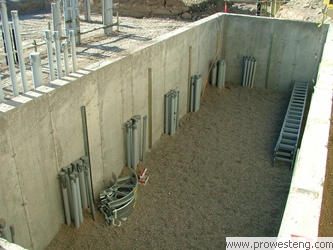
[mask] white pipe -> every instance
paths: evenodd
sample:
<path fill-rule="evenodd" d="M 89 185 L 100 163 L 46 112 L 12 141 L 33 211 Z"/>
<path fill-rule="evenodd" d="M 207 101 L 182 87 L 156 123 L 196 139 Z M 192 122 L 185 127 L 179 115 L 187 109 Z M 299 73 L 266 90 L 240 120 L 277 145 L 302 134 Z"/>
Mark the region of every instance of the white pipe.
<path fill-rule="evenodd" d="M 49 68 L 50 80 L 51 81 L 55 80 L 54 64 L 54 60 L 52 46 L 52 42 L 51 31 L 49 30 L 45 30 L 45 37 L 47 49 L 48 59 Z"/>
<path fill-rule="evenodd" d="M 9 29 L 9 25 L 7 13 L 7 8 L 4 0 L 0 0 L 0 14 L 2 22 L 2 26 L 7 54 L 8 63 L 10 72 L 10 76 L 13 94 L 14 97 L 18 96 L 19 94 L 17 81 L 16 76 L 16 72 L 14 60 L 13 55 L 13 50 L 11 44 L 11 39 Z"/>
<path fill-rule="evenodd" d="M 35 52 L 30 54 L 30 64 L 31 62 L 33 80 L 34 88 L 35 89 L 42 85 L 43 83 L 42 70 L 41 61 L 41 57 L 39 52 Z"/>
<path fill-rule="evenodd" d="M 103 11 L 102 9 L 103 15 L 103 25 L 105 26 L 110 25 L 112 24 L 113 12 L 112 8 L 113 6 L 113 1 L 111 0 L 102 0 L 102 5 Z M 111 35 L 113 30 L 112 31 L 112 27 L 111 27 L 104 29 L 105 36 L 106 35 Z"/>
<path fill-rule="evenodd" d="M 138 157 L 138 134 L 137 123 L 133 123 L 133 160 L 134 158 L 133 165 L 133 169 L 136 170 L 137 168 L 139 155 Z"/>
<path fill-rule="evenodd" d="M 55 48 L 56 59 L 57 69 L 57 77 L 59 80 L 62 76 L 62 70 L 61 59 L 60 42 L 59 32 L 55 31 L 53 33 L 53 37 Z"/>
<path fill-rule="evenodd" d="M 15 35 L 15 39 L 18 56 L 20 71 L 21 78 L 22 82 L 23 90 L 24 93 L 28 91 L 28 84 L 27 80 L 25 63 L 22 45 L 21 33 L 20 28 L 18 15 L 18 11 L 14 10 L 16 11 L 11 11 L 13 26 Z"/>
<path fill-rule="evenodd" d="M 4 102 L 5 99 L 4 98 L 3 88 L 1 82 L 1 75 L 0 77 L 0 103 Z"/>
<path fill-rule="evenodd" d="M 69 30 L 72 29 L 72 25 L 69 21 L 72 19 L 71 14 L 72 13 L 70 9 L 70 0 L 63 0 L 64 15 L 65 29 L 67 38 L 69 35 Z"/>
<path fill-rule="evenodd" d="M 63 58 L 64 62 L 65 70 L 65 74 L 66 76 L 69 75 L 70 72 L 69 71 L 68 56 L 68 44 L 66 41 L 62 43 Z"/>
<path fill-rule="evenodd" d="M 72 71 L 75 72 L 76 72 L 77 68 L 76 53 L 76 49 L 75 34 L 74 30 L 71 30 L 69 31 L 70 35 L 71 51 L 72 67 Z"/>
<path fill-rule="evenodd" d="M 144 116 L 143 119 L 143 131 L 142 146 L 142 162 L 145 163 L 145 159 L 146 147 L 146 142 L 147 126 L 147 116 Z"/>
<path fill-rule="evenodd" d="M 52 19 L 53 25 L 53 31 L 58 31 L 60 37 L 62 36 L 61 23 L 61 16 L 60 3 L 59 1 L 55 1 L 57 2 L 51 4 Z"/>
<path fill-rule="evenodd" d="M 71 12 L 71 23 L 72 21 L 71 26 L 74 31 L 75 31 L 75 35 L 77 36 L 77 29 L 76 20 L 77 16 L 76 15 L 75 0 L 70 0 Z M 75 37 L 76 43 L 78 42 L 77 39 L 77 37 Z"/>
<path fill-rule="evenodd" d="M 171 122 L 170 130 L 170 134 L 172 137 L 175 133 L 175 111 L 174 113 L 175 109 L 175 97 L 173 93 L 170 95 L 171 99 L 170 97 L 171 106 L 170 110 L 171 116 L 170 118 Z"/>
<path fill-rule="evenodd" d="M 91 15 L 90 4 L 90 0 L 85 0 L 85 21 L 90 22 L 91 20 Z"/>

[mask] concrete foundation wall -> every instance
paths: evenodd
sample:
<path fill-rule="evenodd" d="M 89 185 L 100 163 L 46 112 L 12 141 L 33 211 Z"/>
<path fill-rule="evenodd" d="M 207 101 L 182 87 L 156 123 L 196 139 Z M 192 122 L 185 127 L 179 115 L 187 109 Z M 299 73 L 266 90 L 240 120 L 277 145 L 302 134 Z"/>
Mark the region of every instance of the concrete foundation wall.
<path fill-rule="evenodd" d="M 243 53 L 257 57 L 259 65 L 263 65 L 267 60 L 269 52 L 263 48 L 259 58 L 257 54 L 249 54 L 255 47 L 256 39 L 248 39 L 246 49 L 243 43 L 237 42 L 240 38 L 245 39 L 243 25 L 248 28 L 263 25 L 263 31 L 293 33 L 298 23 L 289 21 L 284 22 L 250 17 L 242 17 L 219 14 L 199 21 L 151 41 L 128 56 L 95 64 L 60 80 L 55 81 L 0 105 L 0 136 L 1 170 L 0 186 L 2 194 L 0 202 L 0 216 L 6 220 L 8 224 L 15 226 L 17 243 L 27 248 L 42 249 L 50 242 L 60 229 L 64 221 L 60 185 L 57 175 L 61 169 L 85 154 L 80 106 L 86 106 L 93 183 L 95 196 L 108 184 L 112 174 L 118 175 L 125 164 L 125 138 L 124 123 L 135 114 L 152 116 L 152 128 L 147 139 L 154 143 L 160 138 L 164 129 L 164 94 L 173 88 L 180 91 L 180 118 L 187 112 L 189 76 L 201 73 L 205 82 L 208 78 L 209 66 L 216 55 L 218 59 L 223 59 L 222 53 L 227 60 L 227 81 L 239 82 L 241 71 L 241 65 Z M 257 73 L 258 79 L 257 87 L 265 87 L 262 75 L 266 71 L 264 66 L 260 66 Z M 304 32 L 317 32 L 320 36 L 324 36 L 324 31 L 314 31 L 311 24 L 301 24 Z M 152 113 L 149 114 L 148 93 L 151 86 L 152 96 Z M 316 35 L 311 35 L 308 39 L 310 45 L 320 43 Z M 279 83 L 279 89 L 288 89 L 291 79 Z M 286 57 L 283 62 L 290 65 L 295 61 L 295 57 Z M 316 64 L 305 64 L 307 68 L 314 74 Z M 148 69 L 152 71 L 152 85 L 148 84 Z M 292 43 L 294 37 L 285 36 L 286 44 Z M 277 68 L 283 76 L 288 66 Z M 260 33 L 257 29 L 258 36 L 265 37 L 266 33 Z M 296 60 L 307 60 L 298 56 Z"/>

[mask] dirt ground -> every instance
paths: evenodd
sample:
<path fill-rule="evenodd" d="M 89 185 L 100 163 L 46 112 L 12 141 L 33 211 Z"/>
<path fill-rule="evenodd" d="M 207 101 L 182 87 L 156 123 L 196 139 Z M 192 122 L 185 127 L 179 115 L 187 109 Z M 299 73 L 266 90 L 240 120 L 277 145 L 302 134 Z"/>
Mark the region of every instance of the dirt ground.
<path fill-rule="evenodd" d="M 272 168 L 273 151 L 283 120 L 289 97 L 279 92 L 249 88 L 228 84 L 224 92 L 220 94 L 216 88 L 208 87 L 198 113 L 187 114 L 180 122 L 180 127 L 175 136 L 163 135 L 148 154 L 146 164 L 150 178 L 147 185 L 139 187 L 137 204 L 133 212 L 120 227 L 105 226 L 103 217 L 100 213 L 95 223 L 87 214 L 84 223 L 80 229 L 65 226 L 46 249 L 186 249 L 223 249 L 226 236 L 277 236 L 287 197 L 292 173 L 288 164 L 279 162 Z"/>

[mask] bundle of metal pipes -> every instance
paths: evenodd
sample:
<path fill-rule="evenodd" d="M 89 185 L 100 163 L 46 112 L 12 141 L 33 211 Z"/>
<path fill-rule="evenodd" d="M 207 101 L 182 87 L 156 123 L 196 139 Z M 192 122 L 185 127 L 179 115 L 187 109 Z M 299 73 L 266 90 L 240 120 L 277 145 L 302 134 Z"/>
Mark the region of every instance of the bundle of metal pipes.
<path fill-rule="evenodd" d="M 217 86 L 220 91 L 225 87 L 225 83 L 226 67 L 226 61 L 224 60 L 218 60 L 213 63 L 213 66 L 211 72 L 211 85 L 214 86 L 218 85 Z"/>
<path fill-rule="evenodd" d="M 245 56 L 243 58 L 243 75 L 242 86 L 246 86 L 252 88 L 254 84 L 255 75 L 257 64 L 256 58 Z"/>
<path fill-rule="evenodd" d="M 190 108 L 189 112 L 196 112 L 199 110 L 200 106 L 200 102 L 202 87 L 202 76 L 200 75 L 195 75 L 191 77 L 190 94 Z"/>
<path fill-rule="evenodd" d="M 126 137 L 127 159 L 127 167 L 132 168 L 136 170 L 140 162 L 140 159 L 143 163 L 145 162 L 146 144 L 147 117 L 148 116 L 144 116 L 143 119 L 142 134 L 141 131 L 141 117 L 140 115 L 136 115 L 126 122 Z"/>
<path fill-rule="evenodd" d="M 170 90 L 165 96 L 165 134 L 169 134 L 169 135 L 173 136 L 178 129 L 179 125 L 179 91 L 174 90 Z"/>
<path fill-rule="evenodd" d="M 138 179 L 137 175 L 133 169 L 129 168 L 130 174 L 126 176 L 120 178 L 116 178 L 113 184 L 110 185 L 110 187 L 100 192 L 100 198 L 101 202 L 99 206 L 98 205 L 98 210 L 105 215 L 106 225 L 115 225 L 120 226 L 121 222 L 127 219 L 128 215 L 134 210 L 137 195 L 138 183 Z"/>
<path fill-rule="evenodd" d="M 70 166 L 62 168 L 62 170 L 59 174 L 60 182 L 61 183 L 63 200 L 65 213 L 66 223 L 69 227 L 73 219 L 76 227 L 78 229 L 83 221 L 83 213 L 82 209 L 90 207 L 90 211 L 93 218 L 95 220 L 94 202 L 93 199 L 92 186 L 89 163 L 89 158 L 85 156 L 78 160 L 70 164 Z"/>

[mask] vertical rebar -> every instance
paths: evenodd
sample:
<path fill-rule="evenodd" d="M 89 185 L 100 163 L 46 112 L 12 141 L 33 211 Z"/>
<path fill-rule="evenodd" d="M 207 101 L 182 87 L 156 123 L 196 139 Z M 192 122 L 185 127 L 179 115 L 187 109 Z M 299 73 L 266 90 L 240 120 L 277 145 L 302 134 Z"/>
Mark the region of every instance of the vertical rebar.
<path fill-rule="evenodd" d="M 41 57 L 39 52 L 35 52 L 30 54 L 30 64 L 31 62 L 33 80 L 34 88 L 35 89 L 42 85 L 43 84 L 42 71 L 41 61 Z"/>
<path fill-rule="evenodd" d="M 4 102 L 5 100 L 4 96 L 3 87 L 1 83 L 1 75 L 0 77 L 0 103 Z"/>
<path fill-rule="evenodd" d="M 70 71 L 69 72 L 68 56 L 68 45 L 67 41 L 63 42 L 62 44 L 63 58 L 64 62 L 65 72 L 65 76 L 69 75 Z"/>
<path fill-rule="evenodd" d="M 45 30 L 45 37 L 47 49 L 48 59 L 49 68 L 50 80 L 51 81 L 55 80 L 54 64 L 54 60 L 52 46 L 52 40 L 51 31 L 49 30 Z"/>
<path fill-rule="evenodd" d="M 66 174 L 64 172 L 60 172 L 60 174 L 59 175 L 62 188 L 62 194 L 64 207 L 66 222 L 66 223 L 69 227 L 71 223 L 70 209 L 68 197 L 67 185 L 66 178 Z"/>
<path fill-rule="evenodd" d="M 127 161 L 127 167 L 131 168 L 132 163 L 131 162 L 132 155 L 131 154 L 132 150 L 131 149 L 131 138 L 132 130 L 132 126 L 131 122 L 127 121 L 126 124 L 126 145 Z"/>
<path fill-rule="evenodd" d="M 53 32 L 53 37 L 55 48 L 56 61 L 57 69 L 57 77 L 59 80 L 62 76 L 62 72 L 61 57 L 60 40 L 59 33 L 56 31 Z"/>
<path fill-rule="evenodd" d="M 147 116 L 144 116 L 143 119 L 143 131 L 142 146 L 142 162 L 145 163 L 146 146 L 146 142 L 147 126 Z"/>
<path fill-rule="evenodd" d="M 70 178 L 72 194 L 74 213 L 74 217 L 75 227 L 78 228 L 80 227 L 80 219 L 78 209 L 78 203 L 76 183 L 76 178 L 75 174 L 70 174 Z"/>
<path fill-rule="evenodd" d="M 19 95 L 17 80 L 16 77 L 16 72 L 13 54 L 13 50 L 11 44 L 11 38 L 9 30 L 9 25 L 7 13 L 7 9 L 6 4 L 4 0 L 0 0 L 0 15 L 2 22 L 2 24 L 3 34 L 5 42 L 5 46 L 7 53 L 7 58 L 10 72 L 10 76 L 13 94 L 14 98 L 15 97 Z"/>
<path fill-rule="evenodd" d="M 77 164 L 78 173 L 79 175 L 80 191 L 82 206 L 83 210 L 84 209 L 88 208 L 87 197 L 86 187 L 85 180 L 83 165 L 83 164 L 82 160 L 79 160 Z"/>
<path fill-rule="evenodd" d="M 70 35 L 71 52 L 72 66 L 72 72 L 76 72 L 77 68 L 76 57 L 76 49 L 75 34 L 74 30 L 71 30 L 69 31 Z"/>
<path fill-rule="evenodd" d="M 18 58 L 20 70 L 21 79 L 22 81 L 23 91 L 24 93 L 28 91 L 28 85 L 27 80 L 25 63 L 22 45 L 21 33 L 20 28 L 18 15 L 18 11 L 11 11 L 13 25 L 16 45 Z"/>

